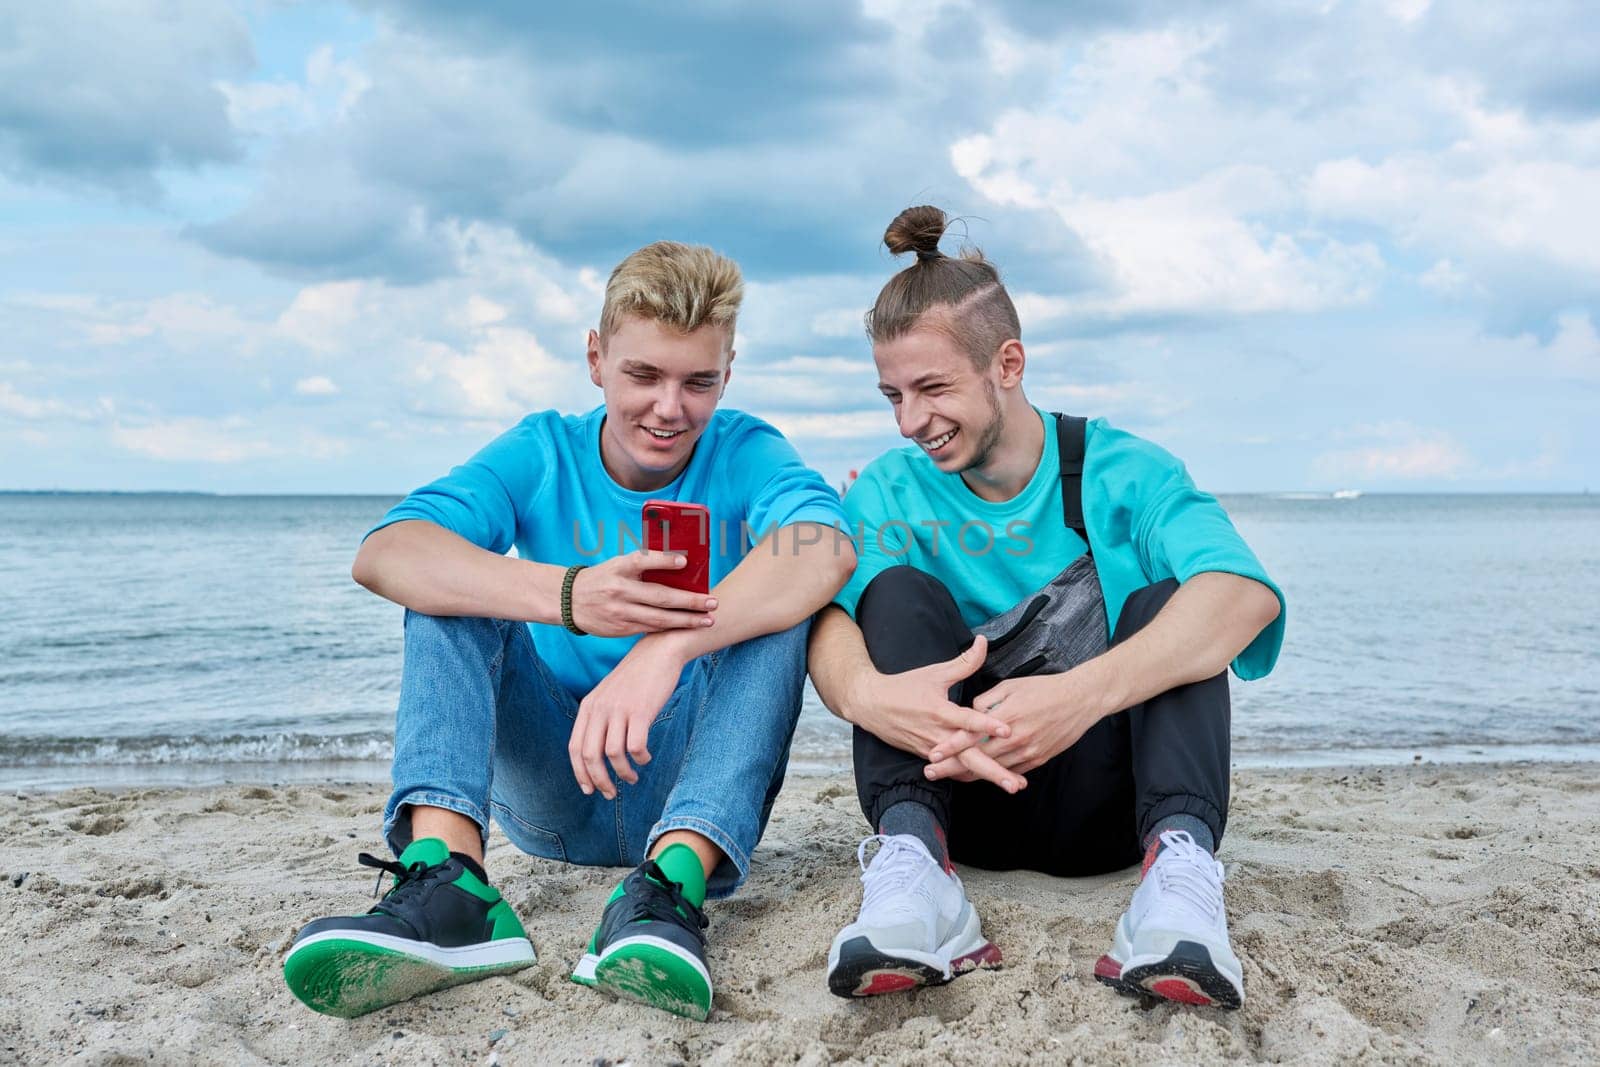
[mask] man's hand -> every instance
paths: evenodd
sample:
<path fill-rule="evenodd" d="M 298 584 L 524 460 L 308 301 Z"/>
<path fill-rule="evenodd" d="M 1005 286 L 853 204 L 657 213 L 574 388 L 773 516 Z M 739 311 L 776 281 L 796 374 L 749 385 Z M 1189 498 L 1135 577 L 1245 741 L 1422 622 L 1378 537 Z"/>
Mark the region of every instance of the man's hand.
<path fill-rule="evenodd" d="M 605 765 L 608 760 L 618 779 L 633 785 L 639 781 L 633 765 L 643 766 L 651 760 L 646 741 L 651 724 L 673 694 L 686 660 L 667 644 L 647 640 L 639 642 L 582 701 L 569 740 L 569 758 L 577 782 L 586 796 L 597 790 L 607 799 L 614 799 L 618 791 Z"/>
<path fill-rule="evenodd" d="M 928 759 L 933 747 L 952 733 L 1007 737 L 1011 727 L 1001 719 L 950 702 L 948 690 L 978 670 L 987 655 L 987 640 L 980 635 L 970 648 L 950 660 L 892 675 L 865 670 L 859 693 L 852 702 L 851 721 L 897 749 Z M 971 758 L 980 769 L 974 772 L 1013 793 L 1027 784 L 1021 774 L 1014 774 L 975 750 Z"/>
<path fill-rule="evenodd" d="M 685 565 L 683 554 L 640 550 L 582 570 L 575 577 L 572 592 L 572 620 L 588 634 L 610 637 L 713 625 L 716 597 L 680 590 L 644 580 L 639 575 L 648 570 L 675 570 Z"/>
<path fill-rule="evenodd" d="M 1027 677 L 1004 681 L 973 699 L 973 709 L 996 717 L 1010 725 L 1010 735 L 1000 739 L 991 732 L 989 740 L 970 730 L 957 730 L 938 740 L 930 754 L 929 777 L 968 780 L 989 775 L 973 775 L 970 753 L 977 751 L 1014 774 L 1026 774 L 1068 748 L 1111 710 L 1104 706 L 1104 687 L 1086 664 L 1062 674 Z"/>

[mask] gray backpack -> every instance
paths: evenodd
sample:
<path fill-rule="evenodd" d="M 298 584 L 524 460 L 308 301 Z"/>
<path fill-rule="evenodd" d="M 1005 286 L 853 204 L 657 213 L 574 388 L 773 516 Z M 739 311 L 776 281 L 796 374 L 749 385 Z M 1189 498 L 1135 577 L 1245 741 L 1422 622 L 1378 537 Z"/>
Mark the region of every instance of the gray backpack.
<path fill-rule="evenodd" d="M 1061 674 L 1108 648 L 1108 627 L 1103 598 L 1091 546 L 1042 588 L 1020 603 L 974 628 L 989 639 L 989 651 L 979 677 L 993 681 L 1036 674 Z M 1082 480 L 1085 449 L 1086 419 L 1053 413 L 1057 426 L 1064 523 L 1089 545 L 1082 503 Z"/>

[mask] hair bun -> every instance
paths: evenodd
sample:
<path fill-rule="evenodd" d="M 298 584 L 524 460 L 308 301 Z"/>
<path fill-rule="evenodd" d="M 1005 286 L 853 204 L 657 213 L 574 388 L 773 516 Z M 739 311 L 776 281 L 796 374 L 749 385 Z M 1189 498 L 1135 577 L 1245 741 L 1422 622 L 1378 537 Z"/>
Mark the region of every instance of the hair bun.
<path fill-rule="evenodd" d="M 919 260 L 938 258 L 942 255 L 938 247 L 948 225 L 948 218 L 944 211 L 934 206 L 922 205 L 905 209 L 891 222 L 884 235 L 884 242 L 893 256 L 915 251 Z"/>

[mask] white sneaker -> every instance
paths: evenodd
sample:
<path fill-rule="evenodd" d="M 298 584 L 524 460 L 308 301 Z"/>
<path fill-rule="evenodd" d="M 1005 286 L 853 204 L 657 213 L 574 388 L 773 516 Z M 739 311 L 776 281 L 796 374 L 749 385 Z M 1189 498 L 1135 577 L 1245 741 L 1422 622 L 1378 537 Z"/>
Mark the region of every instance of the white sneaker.
<path fill-rule="evenodd" d="M 841 930 L 831 945 L 828 964 L 828 989 L 841 997 L 861 997 L 944 983 L 978 966 L 998 967 L 1001 952 L 983 937 L 977 913 L 966 899 L 960 880 L 934 860 L 925 845 L 913 835 L 873 835 L 861 841 L 857 856 L 863 870 L 864 899 L 858 919 Z M 874 840 L 882 844 L 869 866 L 866 860 L 866 847 Z"/>
<path fill-rule="evenodd" d="M 1224 867 L 1183 831 L 1164 831 L 1159 837 L 1164 846 L 1146 870 L 1127 910 L 1118 923 L 1111 951 L 1097 962 L 1094 977 L 1127 995 L 1152 995 L 1187 1004 L 1239 1009 L 1243 1002 L 1242 968 L 1229 943 L 1223 897 Z"/>

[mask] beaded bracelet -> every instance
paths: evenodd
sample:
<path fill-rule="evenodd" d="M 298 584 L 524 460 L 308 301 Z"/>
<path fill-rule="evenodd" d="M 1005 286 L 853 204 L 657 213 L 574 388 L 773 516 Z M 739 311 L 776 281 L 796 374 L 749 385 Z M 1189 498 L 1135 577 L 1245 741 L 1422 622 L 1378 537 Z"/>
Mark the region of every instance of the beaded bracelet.
<path fill-rule="evenodd" d="M 563 579 L 560 598 L 560 609 L 562 622 L 565 629 L 576 635 L 583 636 L 587 633 L 577 625 L 574 619 L 572 611 L 572 595 L 575 579 L 579 571 L 587 568 L 581 564 L 576 564 L 569 567 L 566 571 Z"/>

